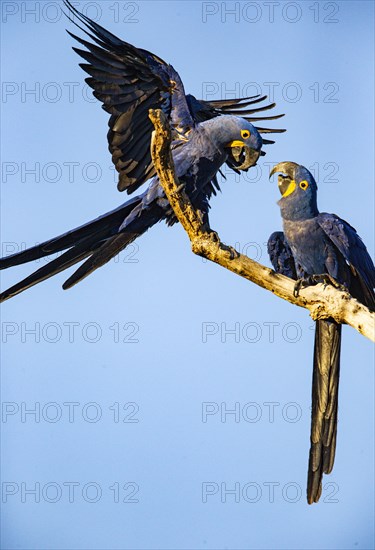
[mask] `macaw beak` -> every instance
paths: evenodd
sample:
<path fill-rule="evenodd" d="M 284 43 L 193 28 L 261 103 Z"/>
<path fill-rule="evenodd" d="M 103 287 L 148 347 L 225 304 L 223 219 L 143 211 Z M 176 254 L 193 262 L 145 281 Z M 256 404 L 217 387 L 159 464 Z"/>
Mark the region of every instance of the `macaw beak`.
<path fill-rule="evenodd" d="M 270 173 L 270 179 L 275 173 L 279 173 L 278 178 L 278 186 L 281 196 L 285 197 L 292 193 L 296 187 L 295 176 L 296 170 L 299 165 L 293 162 L 281 162 L 273 167 Z"/>
<path fill-rule="evenodd" d="M 259 158 L 261 152 L 254 149 L 250 147 L 240 140 L 235 140 L 229 143 L 225 146 L 230 149 L 230 157 L 229 161 L 232 166 L 238 170 L 247 170 L 251 167 L 255 165 Z"/>

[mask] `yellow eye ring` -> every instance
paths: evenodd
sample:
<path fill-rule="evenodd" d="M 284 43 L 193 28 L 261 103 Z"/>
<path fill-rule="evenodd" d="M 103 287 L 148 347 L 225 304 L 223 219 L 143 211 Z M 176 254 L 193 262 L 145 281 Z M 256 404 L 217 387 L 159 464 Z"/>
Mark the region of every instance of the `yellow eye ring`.
<path fill-rule="evenodd" d="M 250 136 L 250 131 L 248 130 L 241 130 L 241 137 L 245 139 L 248 139 Z"/>
<path fill-rule="evenodd" d="M 300 182 L 299 185 L 301 189 L 305 190 L 307 189 L 309 184 L 308 183 L 306 180 L 304 180 Z"/>

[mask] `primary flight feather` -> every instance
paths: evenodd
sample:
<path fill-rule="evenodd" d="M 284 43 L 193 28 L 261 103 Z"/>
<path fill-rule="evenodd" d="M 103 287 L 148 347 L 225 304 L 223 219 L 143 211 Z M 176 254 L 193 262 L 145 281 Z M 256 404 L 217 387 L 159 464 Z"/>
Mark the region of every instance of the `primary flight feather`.
<path fill-rule="evenodd" d="M 81 46 L 73 49 L 86 61 L 80 65 L 90 76 L 86 80 L 94 95 L 110 115 L 109 121 L 108 142 L 113 162 L 118 172 L 118 189 L 131 194 L 149 179 L 149 189 L 115 209 L 75 229 L 22 252 L 0 259 L 1 269 L 32 261 L 54 253 L 65 251 L 64 253 L 1 294 L 1 301 L 5 301 L 36 284 L 84 260 L 84 262 L 63 285 L 64 290 L 69 288 L 103 265 L 156 223 L 164 219 L 170 225 L 177 221 L 160 185 L 151 159 L 150 146 L 153 127 L 148 115 L 150 109 L 161 109 L 167 116 L 173 132 L 172 154 L 178 178 L 184 185 L 194 207 L 202 212 L 203 220 L 208 223 L 209 198 L 219 189 L 217 173 L 225 162 L 235 171 L 249 170 L 263 153 L 261 145 L 274 142 L 262 138 L 260 134 L 285 131 L 277 129 L 257 128 L 251 122 L 276 119 L 283 115 L 263 117 L 261 113 L 273 108 L 275 104 L 257 106 L 266 96 L 207 102 L 186 94 L 181 80 L 174 68 L 155 55 L 121 40 L 75 9 L 69 1 L 64 0 L 69 19 L 88 36 L 88 40 L 69 33 Z"/>

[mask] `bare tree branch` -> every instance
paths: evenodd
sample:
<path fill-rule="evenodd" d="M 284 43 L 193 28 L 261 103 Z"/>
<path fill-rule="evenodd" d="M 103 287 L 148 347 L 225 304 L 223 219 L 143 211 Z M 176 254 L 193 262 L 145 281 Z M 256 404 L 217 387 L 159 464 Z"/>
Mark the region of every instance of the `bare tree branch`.
<path fill-rule="evenodd" d="M 207 231 L 198 212 L 194 209 L 182 185 L 180 185 L 176 176 L 170 148 L 171 142 L 171 134 L 169 124 L 162 110 L 150 110 L 149 116 L 155 127 L 153 134 L 151 146 L 152 159 L 165 193 L 177 218 L 187 233 L 194 253 L 214 262 L 267 290 L 287 301 L 298 306 L 308 309 L 313 320 L 332 318 L 339 323 L 348 324 L 369 339 L 375 342 L 375 314 L 355 299 L 347 292 L 337 289 L 331 285 L 318 284 L 301 289 L 299 296 L 294 296 L 295 281 L 275 272 L 271 269 L 262 265 L 239 253 L 232 248 L 223 244 L 216 233 Z"/>

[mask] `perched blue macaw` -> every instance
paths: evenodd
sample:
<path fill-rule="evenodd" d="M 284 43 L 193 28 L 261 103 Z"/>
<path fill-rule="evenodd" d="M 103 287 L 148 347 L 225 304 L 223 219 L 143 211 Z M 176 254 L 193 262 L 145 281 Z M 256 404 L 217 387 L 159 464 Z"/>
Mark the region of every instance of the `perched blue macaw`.
<path fill-rule="evenodd" d="M 317 206 L 317 185 L 311 173 L 304 167 L 293 162 L 281 162 L 272 169 L 271 174 L 279 173 L 278 184 L 282 197 L 278 203 L 280 207 L 284 231 L 273 233 L 267 243 L 271 261 L 276 271 L 292 278 L 299 280 L 296 286 L 297 293 L 301 285 L 331 279 L 343 286 L 358 300 L 372 310 L 375 310 L 375 268 L 364 244 L 353 227 L 334 214 L 320 213 Z M 328 474 L 333 470 L 336 442 L 341 338 L 341 325 L 332 320 L 318 320 L 316 324 L 313 366 L 311 442 L 308 471 L 307 494 L 308 503 L 318 502 L 321 494 L 323 473 Z"/>
<path fill-rule="evenodd" d="M 108 140 L 113 162 L 119 174 L 118 189 L 130 194 L 151 178 L 148 189 L 110 212 L 82 226 L 27 250 L 0 260 L 1 269 L 31 261 L 64 250 L 63 254 L 1 294 L 1 302 L 81 261 L 86 260 L 63 285 L 64 290 L 69 288 L 103 265 L 160 220 L 166 220 L 170 226 L 177 221 L 160 185 L 151 159 L 150 144 L 153 126 L 148 116 L 149 109 L 161 109 L 168 117 L 173 133 L 172 153 L 177 174 L 195 208 L 201 211 L 204 222 L 208 224 L 209 198 L 219 189 L 217 174 L 224 162 L 236 171 L 246 170 L 255 165 L 262 152 L 262 145 L 273 141 L 262 139 L 260 133 L 283 132 L 276 129 L 256 128 L 250 122 L 275 119 L 282 115 L 265 117 L 256 113 L 273 108 L 275 104 L 247 109 L 251 105 L 262 102 L 267 96 L 231 100 L 203 101 L 185 93 L 181 79 L 173 67 L 152 53 L 135 47 L 121 40 L 76 10 L 68 0 L 63 0 L 67 9 L 85 28 L 74 23 L 94 41 L 89 42 L 70 33 L 85 49 L 72 48 L 88 62 L 80 66 L 91 76 L 85 80 L 93 90 L 93 95 L 103 103 L 103 108 L 110 114 Z"/>

